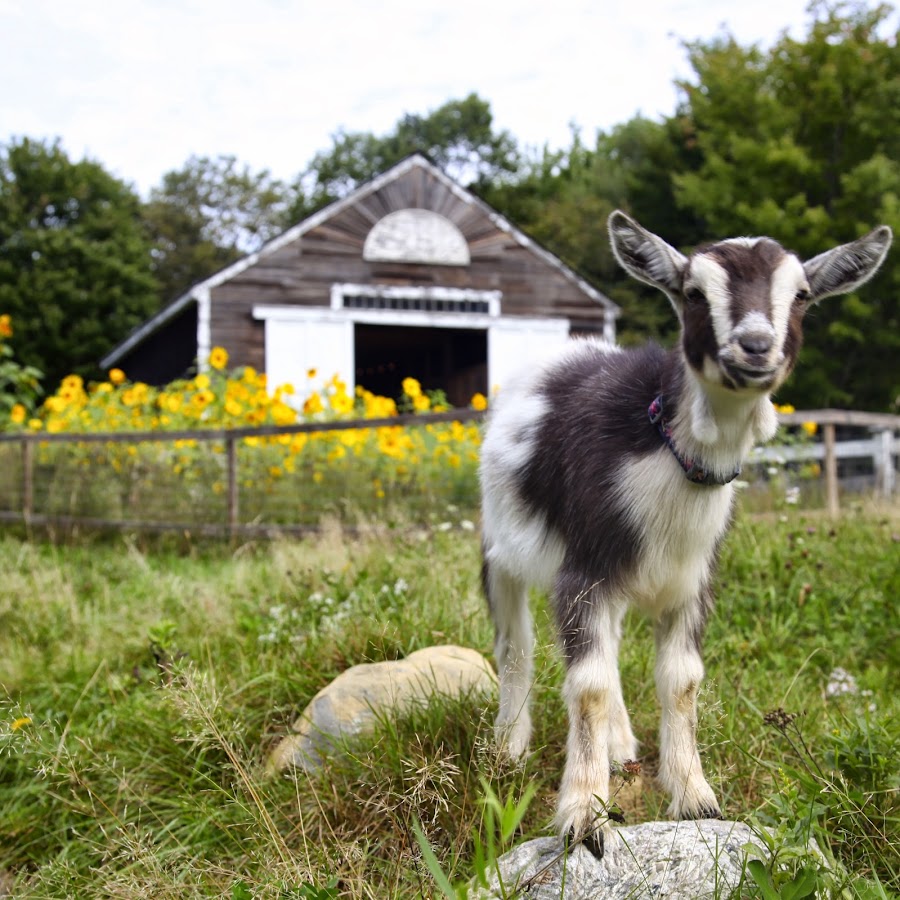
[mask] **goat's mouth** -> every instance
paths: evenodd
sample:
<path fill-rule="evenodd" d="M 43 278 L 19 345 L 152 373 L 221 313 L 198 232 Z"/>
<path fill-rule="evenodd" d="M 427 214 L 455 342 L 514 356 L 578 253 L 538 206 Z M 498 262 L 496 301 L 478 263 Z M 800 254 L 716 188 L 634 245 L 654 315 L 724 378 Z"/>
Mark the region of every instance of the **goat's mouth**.
<path fill-rule="evenodd" d="M 777 366 L 760 366 L 740 365 L 736 363 L 723 360 L 721 368 L 726 379 L 734 389 L 747 388 L 761 390 L 767 390 L 775 383 L 779 370 Z"/>

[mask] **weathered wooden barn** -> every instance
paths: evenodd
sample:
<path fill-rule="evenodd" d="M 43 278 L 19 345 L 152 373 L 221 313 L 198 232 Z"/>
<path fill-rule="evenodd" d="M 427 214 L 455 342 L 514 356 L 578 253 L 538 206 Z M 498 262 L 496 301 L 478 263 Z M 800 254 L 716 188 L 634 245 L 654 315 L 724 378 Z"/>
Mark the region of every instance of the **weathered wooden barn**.
<path fill-rule="evenodd" d="M 417 377 L 426 389 L 442 388 L 453 403 L 465 404 L 476 390 L 486 393 L 503 382 L 509 371 L 543 348 L 576 333 L 598 333 L 613 341 L 618 308 L 603 294 L 421 155 L 414 155 L 290 229 L 258 250 L 196 285 L 141 326 L 102 360 L 102 367 L 120 366 L 131 379 L 160 385 L 185 374 L 216 345 L 228 350 L 231 365 L 250 365 L 267 373 L 270 385 L 289 382 L 301 388 L 317 386 L 336 373 L 352 387 L 359 385 L 389 396 L 398 396 L 403 377 Z"/>

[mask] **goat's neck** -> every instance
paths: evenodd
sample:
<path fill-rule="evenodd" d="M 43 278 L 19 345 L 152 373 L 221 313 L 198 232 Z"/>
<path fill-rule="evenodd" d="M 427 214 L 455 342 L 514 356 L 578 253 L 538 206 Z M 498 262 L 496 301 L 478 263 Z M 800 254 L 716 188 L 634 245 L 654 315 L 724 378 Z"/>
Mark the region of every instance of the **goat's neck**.
<path fill-rule="evenodd" d="M 685 365 L 679 382 L 680 394 L 677 401 L 677 412 L 672 421 L 672 437 L 680 452 L 684 455 L 703 462 L 704 466 L 721 474 L 726 474 L 739 468 L 754 444 L 767 441 L 774 435 L 777 425 L 774 408 L 767 393 L 736 392 L 700 379 Z"/>

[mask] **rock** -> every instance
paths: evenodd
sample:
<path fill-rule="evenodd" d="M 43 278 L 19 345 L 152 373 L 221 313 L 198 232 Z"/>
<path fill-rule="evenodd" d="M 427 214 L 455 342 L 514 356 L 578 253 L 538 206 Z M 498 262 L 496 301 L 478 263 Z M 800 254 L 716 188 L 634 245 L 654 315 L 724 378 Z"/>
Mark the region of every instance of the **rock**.
<path fill-rule="evenodd" d="M 400 660 L 357 665 L 345 671 L 316 695 L 292 726 L 294 733 L 283 739 L 270 756 L 269 771 L 280 771 L 293 766 L 312 772 L 319 767 L 324 756 L 333 751 L 340 738 L 352 737 L 373 731 L 379 719 L 387 713 L 406 710 L 418 704 L 423 705 L 434 695 L 457 697 L 468 693 L 491 694 L 496 690 L 497 678 L 483 655 L 474 650 L 453 645 L 424 648 Z"/>
<path fill-rule="evenodd" d="M 739 884 L 748 882 L 749 876 L 743 875 L 745 858 L 768 858 L 764 843 L 745 824 L 731 821 L 702 820 L 698 821 L 654 822 L 616 828 L 603 859 L 598 861 L 585 847 L 577 846 L 564 856 L 558 838 L 546 838 L 529 841 L 513 849 L 500 858 L 498 868 L 504 890 L 494 875 L 490 889 L 476 895 L 483 900 L 510 896 L 518 889 L 531 900 L 636 900 L 642 898 L 685 900 L 730 896 Z M 743 846 L 753 843 L 758 850 L 747 857 Z"/>

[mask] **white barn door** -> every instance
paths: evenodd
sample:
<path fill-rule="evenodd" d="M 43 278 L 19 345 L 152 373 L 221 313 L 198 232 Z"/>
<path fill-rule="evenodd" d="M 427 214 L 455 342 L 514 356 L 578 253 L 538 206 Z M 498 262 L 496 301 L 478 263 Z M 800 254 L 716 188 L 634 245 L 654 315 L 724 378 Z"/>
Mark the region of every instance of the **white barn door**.
<path fill-rule="evenodd" d="M 284 383 L 291 383 L 297 391 L 293 403 L 302 403 L 313 390 L 320 390 L 335 374 L 347 383 L 348 392 L 352 395 L 355 386 L 354 337 L 353 322 L 348 319 L 312 316 L 305 318 L 295 316 L 280 318 L 276 316 L 265 317 L 265 363 L 269 391 Z M 315 377 L 308 377 L 309 370 L 315 370 Z"/>
<path fill-rule="evenodd" d="M 509 376 L 528 365 L 529 361 L 541 358 L 551 349 L 564 343 L 569 337 L 570 325 L 568 319 L 536 319 L 511 317 L 499 320 L 488 328 L 488 383 L 490 392 L 501 389 Z"/>

